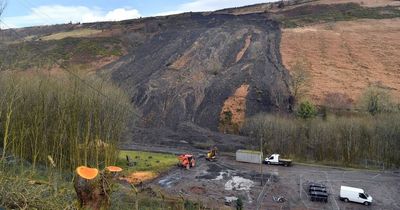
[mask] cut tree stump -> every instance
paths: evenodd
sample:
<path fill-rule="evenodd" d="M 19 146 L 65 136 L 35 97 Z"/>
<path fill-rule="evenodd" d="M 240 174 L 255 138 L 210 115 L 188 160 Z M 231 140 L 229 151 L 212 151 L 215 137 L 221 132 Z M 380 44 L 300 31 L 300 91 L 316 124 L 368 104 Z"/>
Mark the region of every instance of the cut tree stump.
<path fill-rule="evenodd" d="M 85 167 L 86 166 L 81 166 L 76 169 L 76 173 L 77 175 L 74 184 L 75 191 L 76 191 L 80 207 L 80 208 L 85 209 L 95 210 L 108 209 L 109 205 L 109 192 L 110 190 L 107 182 L 104 178 L 102 174 L 99 173 L 97 169 Z"/>
<path fill-rule="evenodd" d="M 111 187 L 110 182 L 117 177 L 118 173 L 124 169 L 116 166 L 110 166 L 106 167 L 103 171 L 99 173 L 98 169 L 86 167 L 87 166 L 80 166 L 76 170 L 77 175 L 74 183 L 74 187 L 79 201 L 80 208 L 83 209 L 96 210 L 109 209 L 110 203 L 110 199 Z"/>

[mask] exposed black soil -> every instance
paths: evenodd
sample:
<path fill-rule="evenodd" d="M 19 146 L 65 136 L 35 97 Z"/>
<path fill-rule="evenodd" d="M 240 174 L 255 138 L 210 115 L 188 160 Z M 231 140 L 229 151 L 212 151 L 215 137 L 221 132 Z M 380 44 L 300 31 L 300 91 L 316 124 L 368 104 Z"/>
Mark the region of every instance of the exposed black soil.
<path fill-rule="evenodd" d="M 248 97 L 246 101 L 246 115 L 250 116 L 260 112 L 287 111 L 289 94 L 287 83 L 289 77 L 287 72 L 282 66 L 279 52 L 280 32 L 279 23 L 268 19 L 263 14 L 254 14 L 242 16 L 192 13 L 185 16 L 170 17 L 159 21 L 157 29 L 154 35 L 148 37 L 128 54 L 113 65 L 106 67 L 112 69 L 111 76 L 112 80 L 128 91 L 132 98 L 133 103 L 141 110 L 143 118 L 140 122 L 141 126 L 148 127 L 167 127 L 176 130 L 182 122 L 189 122 L 216 131 L 220 120 L 219 117 L 224 101 L 233 94 L 235 90 L 243 84 L 250 84 Z M 237 54 L 242 50 L 247 36 L 251 36 L 251 43 L 240 60 L 236 62 Z"/>

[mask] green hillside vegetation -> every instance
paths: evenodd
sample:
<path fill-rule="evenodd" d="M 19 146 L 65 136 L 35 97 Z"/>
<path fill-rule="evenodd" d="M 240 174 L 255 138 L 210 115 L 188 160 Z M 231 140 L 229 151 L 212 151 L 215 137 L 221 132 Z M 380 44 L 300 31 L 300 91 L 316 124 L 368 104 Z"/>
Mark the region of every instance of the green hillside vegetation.
<path fill-rule="evenodd" d="M 282 15 L 279 15 L 275 18 L 282 23 L 283 27 L 290 28 L 299 27 L 316 23 L 327 22 L 343 21 L 347 21 L 359 19 L 380 19 L 393 18 L 400 17 L 400 12 L 399 8 L 390 6 L 384 7 L 363 7 L 358 4 L 354 3 L 348 3 L 346 4 L 341 4 L 323 5 L 325 4 L 311 6 L 309 5 L 300 6 L 293 9 L 282 12 Z"/>
<path fill-rule="evenodd" d="M 38 69 L 48 69 L 58 65 L 56 63 L 68 66 L 72 66 L 82 64 L 88 64 L 91 62 L 97 61 L 102 58 L 113 56 L 121 56 L 123 53 L 120 40 L 112 38 L 65 38 L 60 40 L 38 41 L 34 41 L 10 44 L 6 45 L 0 47 L 0 71 L 11 69 L 15 70 Z"/>

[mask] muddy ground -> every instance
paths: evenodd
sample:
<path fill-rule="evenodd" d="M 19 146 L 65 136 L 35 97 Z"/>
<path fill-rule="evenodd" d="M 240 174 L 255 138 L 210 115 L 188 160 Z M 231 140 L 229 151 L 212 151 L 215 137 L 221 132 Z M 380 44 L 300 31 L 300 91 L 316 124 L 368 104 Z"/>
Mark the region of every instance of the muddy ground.
<path fill-rule="evenodd" d="M 217 162 L 208 162 L 200 155 L 197 162 L 197 166 L 189 170 L 177 168 L 151 182 L 150 185 L 155 188 L 160 188 L 170 194 L 179 195 L 192 199 L 196 201 L 201 200 L 207 207 L 218 209 L 233 208 L 234 205 L 226 205 L 226 201 L 235 197 L 241 197 L 244 202 L 245 209 L 355 209 L 400 209 L 400 202 L 398 198 L 400 194 L 400 172 L 392 171 L 378 172 L 362 170 L 354 170 L 337 168 L 310 166 L 294 164 L 292 167 L 272 166 L 262 165 L 264 182 L 262 187 L 260 182 L 261 178 L 259 165 L 235 162 L 234 157 L 226 156 L 220 157 Z M 352 203 L 345 203 L 339 200 L 339 190 L 341 185 L 345 185 L 362 188 L 374 198 L 372 206 L 367 207 L 360 204 Z M 311 202 L 307 194 L 307 184 L 310 182 L 316 182 L 326 184 L 330 195 L 328 203 L 316 202 Z M 286 201 L 282 203 L 275 202 L 274 198 L 282 195 Z M 264 186 L 266 194 L 260 194 Z"/>

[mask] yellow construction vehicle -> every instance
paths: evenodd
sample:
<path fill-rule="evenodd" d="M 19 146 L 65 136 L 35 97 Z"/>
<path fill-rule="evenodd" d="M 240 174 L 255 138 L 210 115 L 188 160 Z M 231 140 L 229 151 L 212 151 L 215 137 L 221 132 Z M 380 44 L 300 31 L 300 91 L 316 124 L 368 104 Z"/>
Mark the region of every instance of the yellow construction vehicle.
<path fill-rule="evenodd" d="M 217 147 L 214 147 L 208 151 L 206 156 L 206 160 L 211 161 L 216 161 L 216 157 L 218 149 L 217 151 Z"/>

